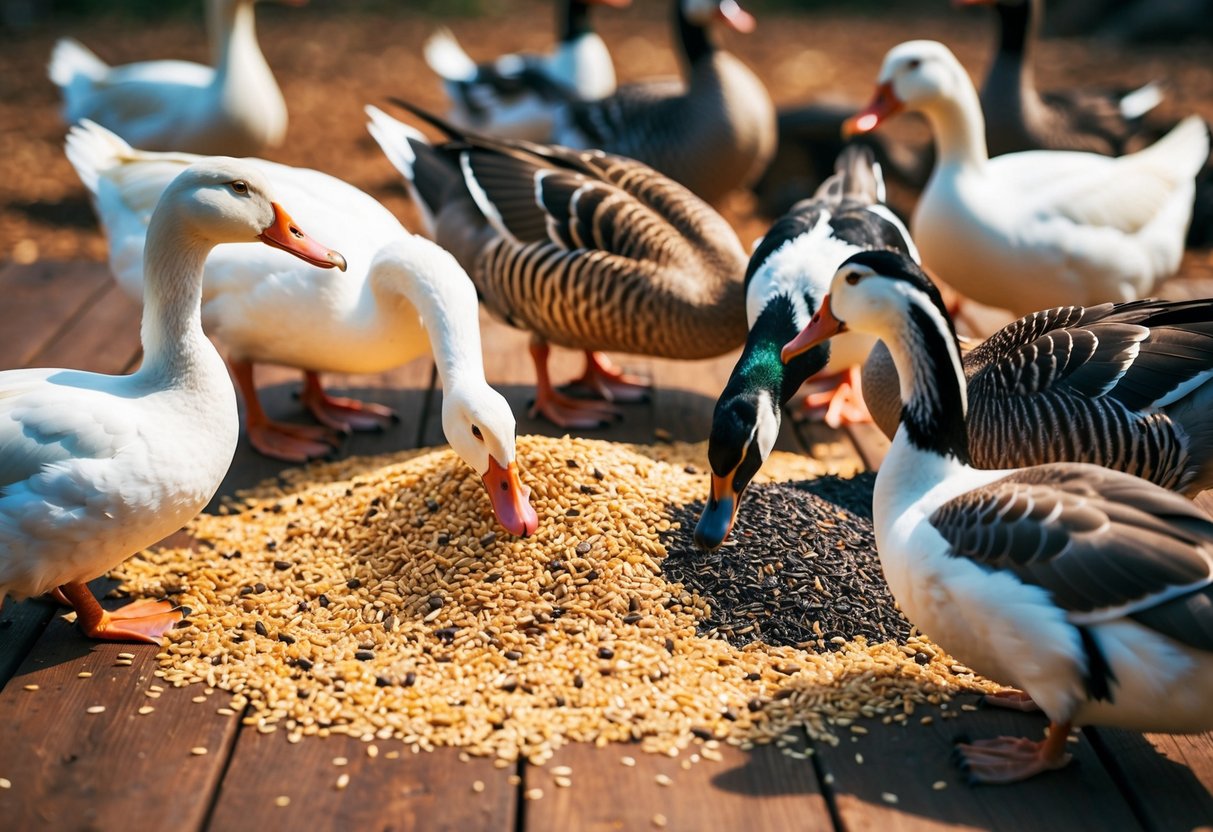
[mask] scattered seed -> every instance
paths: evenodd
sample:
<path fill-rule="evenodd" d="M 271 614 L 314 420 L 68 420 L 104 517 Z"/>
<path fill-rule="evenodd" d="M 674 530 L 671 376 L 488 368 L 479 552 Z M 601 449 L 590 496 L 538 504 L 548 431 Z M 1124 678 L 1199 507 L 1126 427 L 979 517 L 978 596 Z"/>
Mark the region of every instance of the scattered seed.
<path fill-rule="evenodd" d="M 480 780 L 477 780 L 472 783 L 472 788 L 473 792 L 478 793 L 483 793 L 487 787 L 484 782 Z"/>
<path fill-rule="evenodd" d="M 885 802 L 890 804 L 894 804 L 898 803 L 898 797 L 896 794 L 889 792 L 881 792 L 881 799 Z"/>
<path fill-rule="evenodd" d="M 350 777 L 348 773 L 341 773 L 335 782 L 335 788 L 338 790 L 344 790 L 348 785 L 350 781 Z"/>
<path fill-rule="evenodd" d="M 377 758 L 379 754 L 379 749 L 377 745 L 372 744 L 367 746 L 366 751 L 366 755 L 370 758 Z"/>
<path fill-rule="evenodd" d="M 657 784 L 661 786 L 669 786 L 673 784 L 673 780 L 667 775 L 663 773 L 658 773 L 654 779 Z"/>
<path fill-rule="evenodd" d="M 123 651 L 117 654 L 116 658 L 121 659 L 132 659 L 136 658 L 135 654 L 128 652 Z"/>
<path fill-rule="evenodd" d="M 11 781 L 6 778 L 0 778 L 0 789 L 11 789 L 12 785 Z"/>
<path fill-rule="evenodd" d="M 285 795 L 280 796 L 276 797 L 274 802 L 276 807 L 283 808 L 287 807 L 290 803 L 290 797 Z"/>
<path fill-rule="evenodd" d="M 653 815 L 651 821 L 653 826 L 657 828 L 665 828 L 668 824 L 668 819 L 664 814 L 658 813 Z"/>
<path fill-rule="evenodd" d="M 937 791 L 946 789 L 947 785 L 946 781 L 939 780 L 932 783 L 932 789 Z"/>
<path fill-rule="evenodd" d="M 627 767 L 635 767 L 637 763 L 634 757 L 628 756 L 624 756 L 620 760 L 621 764 Z"/>
<path fill-rule="evenodd" d="M 339 767 L 348 765 L 348 758 L 341 756 L 333 758 L 332 764 Z"/>
<path fill-rule="evenodd" d="M 35 691 L 39 690 L 39 685 L 35 684 L 27 684 L 23 686 L 25 691 Z"/>
<path fill-rule="evenodd" d="M 523 796 L 528 800 L 536 801 L 542 799 L 544 795 L 543 789 L 537 788 L 527 789 Z"/>
<path fill-rule="evenodd" d="M 198 746 L 190 749 L 190 754 L 196 756 L 204 756 L 208 754 L 208 749 L 204 747 Z"/>
<path fill-rule="evenodd" d="M 82 671 L 78 673 L 78 678 L 90 678 L 93 674 L 88 671 Z"/>
<path fill-rule="evenodd" d="M 102 705 L 95 705 L 87 708 L 86 711 L 89 714 L 99 714 L 105 712 L 106 707 Z"/>
<path fill-rule="evenodd" d="M 136 711 L 140 715 L 146 715 L 151 713 L 156 709 L 152 706 L 146 705 L 141 707 Z"/>

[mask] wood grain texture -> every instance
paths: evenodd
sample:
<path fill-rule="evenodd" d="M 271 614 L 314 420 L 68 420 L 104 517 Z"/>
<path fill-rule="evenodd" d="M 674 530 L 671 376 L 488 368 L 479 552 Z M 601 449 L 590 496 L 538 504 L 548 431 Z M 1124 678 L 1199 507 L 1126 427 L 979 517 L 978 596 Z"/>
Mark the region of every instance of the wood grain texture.
<path fill-rule="evenodd" d="M 1078 764 L 1011 786 L 967 786 L 952 759 L 953 743 L 962 735 L 975 739 L 1004 735 L 1042 737 L 1046 723 L 1043 716 L 1017 713 L 995 708 L 960 711 L 961 704 L 975 702 L 977 697 L 965 696 L 948 706 L 960 716 L 949 720 L 933 709 L 919 709 L 908 725 L 870 725 L 870 734 L 855 739 L 845 734 L 837 747 L 819 743 L 816 755 L 845 829 L 850 831 L 877 830 L 888 832 L 964 829 L 1103 832 L 1141 828 L 1124 796 L 1087 740 L 1068 745 Z M 934 719 L 929 727 L 917 722 L 926 713 Z"/>
<path fill-rule="evenodd" d="M 1188 736 L 1157 734 L 1143 735 L 1121 730 L 1089 728 L 1085 731 L 1113 776 L 1134 803 L 1151 830 L 1213 830 L 1213 732 Z"/>
<path fill-rule="evenodd" d="M 681 765 L 703 750 L 697 745 L 688 746 L 677 758 L 648 754 L 623 744 L 600 748 L 587 744 L 574 744 L 561 749 L 544 767 L 527 767 L 525 789 L 541 789 L 543 798 L 523 802 L 524 826 L 528 832 L 604 832 L 657 829 L 662 815 L 669 830 L 801 830 L 832 829 L 828 807 L 820 791 L 811 761 L 790 759 L 772 745 L 745 752 L 730 746 L 720 747 L 721 762 L 702 759 L 685 769 Z M 558 787 L 552 771 L 561 765 L 571 768 L 571 787 Z M 636 765 L 621 764 L 623 757 L 631 757 Z M 668 786 L 657 782 L 661 775 L 669 778 Z"/>
<path fill-rule="evenodd" d="M 29 362 L 32 366 L 47 367 L 68 367 L 87 371 L 120 374 L 130 372 L 138 362 L 141 355 L 140 329 L 141 321 L 141 306 L 126 295 L 115 282 L 107 279 L 106 284 L 54 338 L 42 346 Z M 105 269 L 99 263 L 96 268 Z"/>
<path fill-rule="evenodd" d="M 203 688 L 173 689 L 154 676 L 157 647 L 95 642 L 84 639 L 75 626 L 55 617 L 11 682 L 0 694 L 0 775 L 11 781 L 11 789 L 0 790 L 0 825 L 14 829 L 200 829 L 234 735 L 238 718 L 215 713 L 229 698 L 219 691 L 197 704 L 191 701 Z M 116 658 L 123 651 L 136 656 L 130 666 L 118 666 Z M 166 689 L 156 698 L 145 695 L 155 683 Z M 192 748 L 207 748 L 206 755 L 191 755 Z M 139 707 L 153 706 L 154 711 L 140 716 Z M 89 714 L 87 709 L 103 705 L 104 712 Z M 81 671 L 93 673 L 90 678 L 78 678 Z M 121 605 L 104 601 L 107 608 Z"/>
<path fill-rule="evenodd" d="M 0 334 L 0 369 L 30 366 L 31 361 L 43 347 L 72 326 L 74 319 L 89 307 L 95 298 L 106 292 L 112 281 L 102 264 L 84 262 L 41 261 L 30 265 L 7 265 L 0 273 Z"/>
<path fill-rule="evenodd" d="M 376 757 L 367 756 L 369 744 L 350 737 L 306 738 L 297 744 L 289 744 L 281 732 L 262 734 L 246 729 L 242 733 L 219 793 L 208 827 L 213 830 L 256 829 L 363 830 L 482 830 L 488 832 L 512 830 L 516 812 L 517 788 L 508 782 L 514 768 L 495 768 L 489 759 L 472 759 L 462 763 L 455 748 L 416 753 L 396 741 L 376 741 Z M 485 785 L 482 792 L 473 791 L 473 783 L 478 780 Z M 342 775 L 348 775 L 348 786 L 337 785 Z M 338 757 L 349 761 L 343 765 L 333 764 Z M 278 805 L 282 796 L 288 799 L 287 805 Z"/>

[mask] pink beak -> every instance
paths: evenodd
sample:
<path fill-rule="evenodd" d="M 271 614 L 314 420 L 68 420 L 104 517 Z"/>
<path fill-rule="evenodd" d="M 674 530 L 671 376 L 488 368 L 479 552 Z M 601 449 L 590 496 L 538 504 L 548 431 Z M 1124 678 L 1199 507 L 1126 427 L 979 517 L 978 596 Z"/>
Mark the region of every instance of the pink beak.
<path fill-rule="evenodd" d="M 503 467 L 490 455 L 489 468 L 482 480 L 488 492 L 494 513 L 501 524 L 510 534 L 526 538 L 538 528 L 538 519 L 537 514 L 529 502 L 530 490 L 521 484 L 518 474 L 516 463 L 512 462 Z"/>

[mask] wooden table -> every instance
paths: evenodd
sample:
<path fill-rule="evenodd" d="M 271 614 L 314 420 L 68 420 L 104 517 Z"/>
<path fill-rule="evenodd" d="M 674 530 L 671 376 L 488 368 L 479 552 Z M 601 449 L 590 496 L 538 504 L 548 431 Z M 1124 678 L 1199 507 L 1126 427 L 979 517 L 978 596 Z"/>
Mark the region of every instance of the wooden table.
<path fill-rule="evenodd" d="M 949 759 L 951 740 L 962 731 L 975 737 L 1006 733 L 1040 735 L 1044 717 L 983 709 L 924 725 L 873 725 L 861 741 L 813 745 L 802 735 L 789 748 L 723 749 L 723 760 L 683 769 L 681 759 L 647 755 L 627 746 L 571 746 L 543 767 L 521 764 L 500 769 L 485 759 L 462 760 L 456 748 L 416 754 L 380 741 L 378 757 L 368 756 L 366 743 L 343 736 L 288 743 L 282 732 L 263 734 L 236 715 L 192 702 L 201 688 L 167 689 L 157 698 L 144 698 L 156 666 L 153 647 L 88 642 L 46 602 L 8 603 L 0 614 L 0 784 L 0 829 L 194 829 L 644 830 L 662 821 L 675 830 L 850 829 L 1162 830 L 1213 829 L 1213 734 L 1188 737 L 1149 736 L 1085 728 L 1070 747 L 1080 764 L 1014 787 L 972 788 L 962 785 Z M 63 366 L 115 373 L 129 371 L 139 360 L 138 311 L 97 263 L 41 263 L 0 269 L 0 367 Z M 694 364 L 630 359 L 628 369 L 651 376 L 656 387 L 650 404 L 627 406 L 625 422 L 599 435 L 623 441 L 651 442 L 659 435 L 694 440 L 706 438 L 714 401 L 736 358 L 728 357 Z M 369 453 L 443 442 L 430 363 L 418 362 L 378 379 L 329 379 L 335 388 L 358 391 L 397 408 L 403 423 L 385 434 L 355 436 L 344 450 Z M 877 466 L 887 444 L 872 427 L 838 432 L 786 420 L 778 447 Z M 523 415 L 533 380 L 523 335 L 484 319 L 486 375 Z M 270 413 L 302 415 L 292 397 L 298 374 L 270 368 L 259 378 Z M 252 454 L 243 440 L 221 494 L 273 475 L 282 466 Z M 564 353 L 552 363 L 556 378 L 571 375 L 580 359 Z M 572 788 L 556 788 L 550 770 L 560 764 L 574 769 Z M 519 433 L 554 433 L 552 427 L 520 417 Z M 115 661 L 123 651 L 135 656 L 128 667 Z M 663 772 L 675 781 L 667 788 L 654 779 Z M 540 800 L 523 797 L 535 787 L 544 791 Z M 335 787 L 341 773 L 349 774 L 348 788 Z"/>

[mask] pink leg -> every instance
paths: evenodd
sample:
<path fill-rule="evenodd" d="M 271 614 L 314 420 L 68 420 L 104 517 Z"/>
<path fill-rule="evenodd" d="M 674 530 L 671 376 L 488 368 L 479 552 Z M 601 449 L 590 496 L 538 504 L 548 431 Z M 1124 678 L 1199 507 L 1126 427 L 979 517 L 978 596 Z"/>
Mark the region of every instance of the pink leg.
<path fill-rule="evenodd" d="M 843 425 L 870 422 L 871 417 L 863 400 L 860 378 L 860 368 L 851 367 L 841 373 L 832 376 L 816 377 L 810 380 L 810 384 L 829 384 L 833 386 L 825 390 L 807 394 L 804 400 L 804 405 L 808 418 L 823 421 L 829 426 L 836 429 Z"/>
<path fill-rule="evenodd" d="M 600 428 L 619 418 L 619 413 L 612 406 L 572 399 L 557 392 L 552 385 L 547 366 L 550 349 L 548 345 L 537 338 L 533 338 L 529 349 L 536 368 L 536 398 L 530 409 L 530 417 L 535 418 L 541 416 L 562 428 Z"/>
<path fill-rule="evenodd" d="M 312 371 L 305 371 L 305 384 L 300 400 L 318 421 L 325 426 L 344 433 L 352 431 L 382 431 L 400 419 L 393 410 L 381 405 L 328 395 L 321 384 L 318 374 Z"/>
<path fill-rule="evenodd" d="M 341 443 L 340 435 L 326 427 L 293 425 L 270 421 L 262 408 L 254 381 L 252 363 L 245 361 L 230 360 L 230 365 L 246 406 L 245 428 L 252 448 L 269 457 L 290 462 L 305 462 L 311 459 L 329 455 Z"/>
<path fill-rule="evenodd" d="M 1043 772 L 1062 768 L 1072 760 L 1065 748 L 1071 725 L 1067 723 L 1052 723 L 1043 741 L 1032 741 L 1025 738 L 1003 737 L 959 744 L 955 748 L 961 768 L 973 784 L 1005 784 L 1025 780 Z"/>
<path fill-rule="evenodd" d="M 998 692 L 984 695 L 982 701 L 989 705 L 1022 712 L 1037 712 L 1041 709 L 1026 692 L 1015 689 L 1007 689 Z"/>
<path fill-rule="evenodd" d="M 605 353 L 585 351 L 586 367 L 581 377 L 570 383 L 567 387 L 586 391 L 607 401 L 624 403 L 647 401 L 651 393 L 651 384 L 638 377 L 628 375 L 614 365 Z"/>

